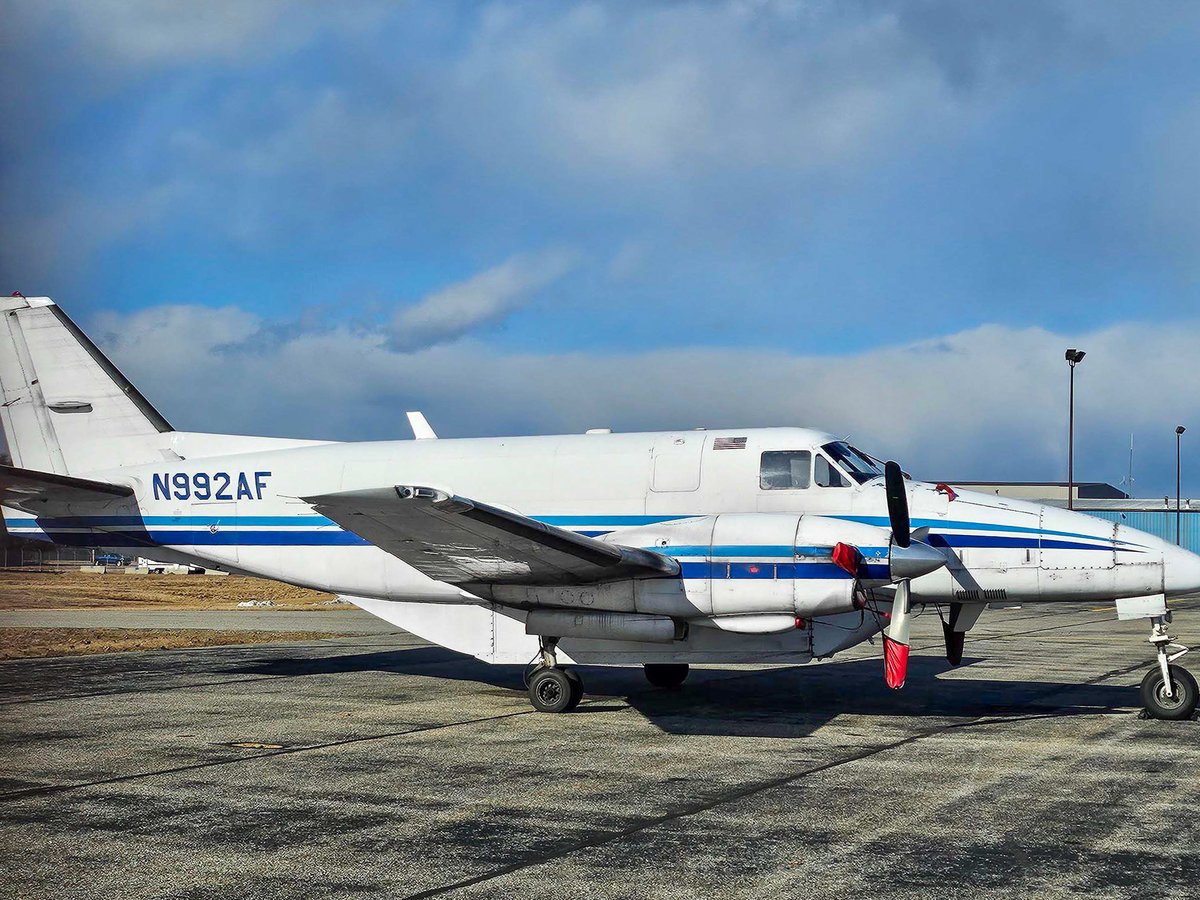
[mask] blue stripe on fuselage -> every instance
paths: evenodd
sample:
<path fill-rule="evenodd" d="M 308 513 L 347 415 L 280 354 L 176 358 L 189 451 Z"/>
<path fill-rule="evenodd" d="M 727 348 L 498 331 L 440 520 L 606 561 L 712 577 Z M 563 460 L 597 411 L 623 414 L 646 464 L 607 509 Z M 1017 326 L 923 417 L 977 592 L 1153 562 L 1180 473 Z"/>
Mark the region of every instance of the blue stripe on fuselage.
<path fill-rule="evenodd" d="M 342 529 L 326 517 L 313 515 L 217 517 L 211 516 L 96 516 L 30 518 L 16 517 L 5 520 L 10 531 L 43 530 L 55 542 L 79 545 L 120 546 L 114 540 L 128 540 L 133 547 L 158 544 L 185 545 L 307 546 L 364 544 L 368 542 Z M 1063 549 L 1112 551 L 1118 543 L 1125 549 L 1141 546 L 1083 534 L 999 524 L 916 519 L 913 527 L 955 531 L 1024 532 L 1032 536 L 945 534 L 931 532 L 928 543 L 949 548 L 987 547 L 1017 549 Z M 664 523 L 696 516 L 601 515 L 535 516 L 538 521 L 571 529 L 586 536 L 602 536 L 617 528 Z M 686 546 L 665 549 L 672 556 L 770 556 L 790 559 L 794 556 L 825 557 L 829 549 L 821 547 L 789 547 L 785 545 L 720 545 L 716 547 Z M 888 527 L 888 519 L 878 516 L 831 516 L 842 520 Z M 114 528 L 119 530 L 96 535 L 90 542 L 87 534 L 64 529 Z M 860 548 L 867 557 L 886 556 L 887 547 Z M 1080 538 L 1094 543 L 1049 539 L 1045 536 Z M 181 530 L 191 527 L 205 530 L 215 525 L 222 528 L 220 532 Z M 287 531 L 261 531 L 254 528 L 281 528 Z"/>

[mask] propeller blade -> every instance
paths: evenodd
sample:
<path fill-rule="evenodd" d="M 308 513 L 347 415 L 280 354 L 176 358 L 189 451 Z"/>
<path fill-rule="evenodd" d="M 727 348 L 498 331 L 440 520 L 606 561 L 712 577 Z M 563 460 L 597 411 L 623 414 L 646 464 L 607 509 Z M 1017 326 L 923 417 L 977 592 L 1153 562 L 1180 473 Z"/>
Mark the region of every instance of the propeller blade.
<path fill-rule="evenodd" d="M 942 622 L 946 646 L 947 661 L 956 666 L 961 663 L 965 639 L 965 634 L 976 622 L 984 606 L 984 603 L 968 604 L 955 602 L 950 604 L 949 613 L 946 619 Z"/>
<path fill-rule="evenodd" d="M 965 644 L 965 632 L 955 630 L 949 621 L 942 624 L 944 634 L 947 660 L 951 665 L 956 666 L 961 663 Z"/>
<path fill-rule="evenodd" d="M 898 546 L 907 549 L 911 540 L 911 532 L 907 493 L 903 471 L 895 461 L 888 461 L 885 465 L 885 484 L 888 512 L 893 539 Z"/>
<path fill-rule="evenodd" d="M 906 679 L 909 653 L 909 641 L 911 617 L 909 610 L 909 581 L 903 580 L 898 583 L 889 623 L 883 634 L 885 677 L 888 687 L 895 689 L 903 687 Z"/>

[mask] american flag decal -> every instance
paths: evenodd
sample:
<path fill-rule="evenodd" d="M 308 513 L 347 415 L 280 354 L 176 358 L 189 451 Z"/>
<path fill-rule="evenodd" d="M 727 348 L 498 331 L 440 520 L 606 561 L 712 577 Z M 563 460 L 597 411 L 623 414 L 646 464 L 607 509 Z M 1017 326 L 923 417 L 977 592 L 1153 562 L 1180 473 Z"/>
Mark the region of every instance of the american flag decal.
<path fill-rule="evenodd" d="M 713 450 L 741 450 L 746 448 L 747 441 L 747 437 L 715 437 L 713 443 Z"/>

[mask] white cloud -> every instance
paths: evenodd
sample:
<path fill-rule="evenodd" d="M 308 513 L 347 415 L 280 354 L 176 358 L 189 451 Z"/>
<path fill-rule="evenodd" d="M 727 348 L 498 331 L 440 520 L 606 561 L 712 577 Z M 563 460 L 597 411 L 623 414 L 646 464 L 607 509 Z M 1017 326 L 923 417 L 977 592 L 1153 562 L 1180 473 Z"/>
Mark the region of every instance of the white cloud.
<path fill-rule="evenodd" d="M 393 345 L 399 349 L 410 351 L 454 340 L 482 326 L 495 323 L 531 302 L 538 292 L 567 273 L 575 263 L 575 254 L 564 250 L 553 250 L 531 255 L 517 255 L 496 266 L 465 280 L 440 289 L 397 313 L 393 321 Z"/>
<path fill-rule="evenodd" d="M 1080 479 L 1117 481 L 1125 472 L 1129 432 L 1138 432 L 1138 484 L 1152 491 L 1173 476 L 1174 424 L 1200 423 L 1200 387 L 1188 362 L 1200 342 L 1200 320 L 1161 326 L 1128 324 L 1075 335 L 987 326 L 914 344 L 826 358 L 740 348 L 674 348 L 627 354 L 501 354 L 472 339 L 413 353 L 397 352 L 385 332 L 339 329 L 272 340 L 255 336 L 266 323 L 234 308 L 164 307 L 124 316 L 107 315 L 99 332 L 120 366 L 178 426 L 192 429 L 347 439 L 404 437 L 403 409 L 423 408 L 442 435 L 572 432 L 599 425 L 624 430 L 798 424 L 846 434 L 874 453 L 899 458 L 918 475 L 941 478 L 1059 480 L 1065 475 L 1065 346 L 1083 346 L 1089 355 L 1077 372 L 1077 474 Z"/>

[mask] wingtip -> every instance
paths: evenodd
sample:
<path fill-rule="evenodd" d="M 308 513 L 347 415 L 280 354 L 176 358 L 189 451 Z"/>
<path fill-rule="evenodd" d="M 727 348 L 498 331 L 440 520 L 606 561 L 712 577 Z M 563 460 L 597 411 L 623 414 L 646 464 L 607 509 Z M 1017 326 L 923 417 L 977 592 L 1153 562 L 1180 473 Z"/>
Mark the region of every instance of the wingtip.
<path fill-rule="evenodd" d="M 49 297 L 27 297 L 18 291 L 14 291 L 8 296 L 0 298 L 0 310 L 9 311 L 21 309 L 54 306 L 58 305 Z"/>

